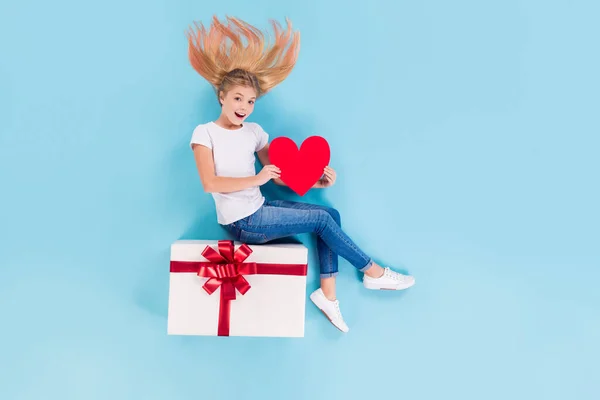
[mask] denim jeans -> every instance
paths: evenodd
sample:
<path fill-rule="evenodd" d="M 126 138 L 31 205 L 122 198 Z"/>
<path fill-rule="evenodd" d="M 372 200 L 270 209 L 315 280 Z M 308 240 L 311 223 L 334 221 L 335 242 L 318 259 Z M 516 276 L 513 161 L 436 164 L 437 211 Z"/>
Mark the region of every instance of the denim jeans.
<path fill-rule="evenodd" d="M 338 273 L 338 254 L 359 270 L 363 272 L 372 266 L 373 260 L 367 255 L 342 231 L 340 215 L 336 209 L 329 207 L 299 202 L 280 200 L 274 201 L 266 201 L 261 208 L 247 217 L 224 226 L 229 231 L 233 234 L 236 240 L 250 244 L 263 244 L 272 240 L 304 233 L 315 233 L 317 237 L 317 246 L 320 268 L 320 278 L 335 277 Z"/>

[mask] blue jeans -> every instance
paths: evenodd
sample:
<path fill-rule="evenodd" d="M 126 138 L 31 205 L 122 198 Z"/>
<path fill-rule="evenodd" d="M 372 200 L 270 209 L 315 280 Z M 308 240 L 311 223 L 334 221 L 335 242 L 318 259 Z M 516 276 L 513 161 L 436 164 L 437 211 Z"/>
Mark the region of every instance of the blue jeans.
<path fill-rule="evenodd" d="M 249 244 L 262 244 L 276 239 L 304 233 L 315 233 L 317 237 L 317 246 L 320 268 L 320 278 L 335 277 L 338 273 L 338 255 L 344 258 L 355 267 L 363 272 L 372 266 L 373 260 L 367 255 L 342 231 L 340 215 L 336 209 L 329 207 L 299 202 L 278 200 L 274 201 L 266 201 L 261 208 L 247 217 L 223 226 L 233 234 L 236 240 Z"/>

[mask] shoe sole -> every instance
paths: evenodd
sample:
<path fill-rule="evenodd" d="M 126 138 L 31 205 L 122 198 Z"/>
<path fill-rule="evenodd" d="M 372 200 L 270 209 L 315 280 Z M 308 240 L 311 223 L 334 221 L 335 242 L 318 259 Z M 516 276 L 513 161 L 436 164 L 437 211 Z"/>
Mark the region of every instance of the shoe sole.
<path fill-rule="evenodd" d="M 411 284 L 406 286 L 390 285 L 380 285 L 363 282 L 364 287 L 371 290 L 384 290 L 395 291 L 404 290 L 414 286 L 415 282 L 411 283 Z"/>
<path fill-rule="evenodd" d="M 314 302 L 311 297 L 311 300 L 313 303 L 329 321 L 331 324 L 341 332 L 343 333 L 347 333 L 348 332 L 343 330 L 334 323 L 324 310 L 317 306 L 315 302 Z"/>

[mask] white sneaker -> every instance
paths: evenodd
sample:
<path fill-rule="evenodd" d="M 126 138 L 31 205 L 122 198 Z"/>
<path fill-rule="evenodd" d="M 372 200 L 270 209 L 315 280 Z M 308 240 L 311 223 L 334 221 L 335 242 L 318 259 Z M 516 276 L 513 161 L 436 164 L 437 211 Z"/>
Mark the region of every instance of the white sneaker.
<path fill-rule="evenodd" d="M 326 298 L 321 289 L 321 287 L 313 292 L 310 296 L 311 301 L 319 308 L 330 321 L 334 325 L 341 331 L 345 333 L 349 331 L 349 328 L 344 321 L 339 307 L 339 300 L 332 301 Z"/>
<path fill-rule="evenodd" d="M 406 289 L 414 285 L 415 281 L 415 278 L 411 276 L 401 274 L 385 267 L 384 273 L 381 277 L 377 278 L 370 277 L 365 274 L 363 277 L 363 284 L 365 288 L 376 290 L 401 290 Z"/>

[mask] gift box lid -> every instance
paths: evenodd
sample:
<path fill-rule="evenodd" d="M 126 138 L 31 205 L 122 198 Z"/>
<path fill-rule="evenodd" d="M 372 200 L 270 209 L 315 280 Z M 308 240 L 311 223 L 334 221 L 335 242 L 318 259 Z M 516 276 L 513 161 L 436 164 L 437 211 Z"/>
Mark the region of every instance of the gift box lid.
<path fill-rule="evenodd" d="M 252 252 L 245 261 L 250 262 L 259 261 L 265 263 L 280 263 L 284 262 L 289 263 L 307 263 L 308 259 L 308 251 L 307 247 L 300 243 L 268 243 L 259 245 L 248 244 Z M 202 252 L 207 245 L 218 251 L 218 240 L 177 240 L 171 244 L 171 259 L 182 261 L 205 261 L 206 259 L 202 256 Z M 236 251 L 242 243 L 238 241 L 233 241 Z"/>

